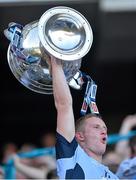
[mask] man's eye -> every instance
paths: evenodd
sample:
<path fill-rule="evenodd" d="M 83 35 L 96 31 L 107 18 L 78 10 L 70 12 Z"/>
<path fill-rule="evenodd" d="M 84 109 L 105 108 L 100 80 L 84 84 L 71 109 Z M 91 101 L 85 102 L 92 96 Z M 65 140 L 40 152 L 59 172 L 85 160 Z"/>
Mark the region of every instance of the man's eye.
<path fill-rule="evenodd" d="M 96 129 L 100 127 L 98 126 L 93 127 L 96 128 Z"/>

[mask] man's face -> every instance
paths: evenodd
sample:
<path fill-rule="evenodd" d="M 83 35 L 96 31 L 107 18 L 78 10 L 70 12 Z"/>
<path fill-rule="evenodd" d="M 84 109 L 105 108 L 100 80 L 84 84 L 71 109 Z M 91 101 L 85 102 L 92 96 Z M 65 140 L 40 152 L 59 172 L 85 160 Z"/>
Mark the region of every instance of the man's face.
<path fill-rule="evenodd" d="M 100 119 L 96 117 L 92 117 L 85 120 L 85 121 L 83 133 L 84 141 L 84 147 L 91 152 L 97 155 L 103 155 L 106 149 L 107 137 L 107 128 L 104 122 Z"/>

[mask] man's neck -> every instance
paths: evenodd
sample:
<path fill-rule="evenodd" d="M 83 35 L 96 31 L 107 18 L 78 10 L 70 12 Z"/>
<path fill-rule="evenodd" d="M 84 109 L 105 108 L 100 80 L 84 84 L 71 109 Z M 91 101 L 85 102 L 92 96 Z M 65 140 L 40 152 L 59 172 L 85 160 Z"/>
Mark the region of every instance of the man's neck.
<path fill-rule="evenodd" d="M 102 155 L 97 154 L 92 151 L 81 146 L 83 150 L 84 150 L 86 154 L 100 163 L 102 163 Z"/>
<path fill-rule="evenodd" d="M 98 155 L 90 151 L 85 151 L 88 155 L 89 156 L 96 160 L 97 161 L 101 163 L 102 161 L 102 156 L 100 155 Z"/>

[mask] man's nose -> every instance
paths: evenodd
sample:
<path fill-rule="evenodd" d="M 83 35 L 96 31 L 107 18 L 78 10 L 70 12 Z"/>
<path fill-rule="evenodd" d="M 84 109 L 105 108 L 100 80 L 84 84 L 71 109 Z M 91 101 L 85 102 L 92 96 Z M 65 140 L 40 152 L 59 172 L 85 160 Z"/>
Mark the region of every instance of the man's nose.
<path fill-rule="evenodd" d="M 107 135 L 107 130 L 105 128 L 101 128 L 101 133 Z"/>

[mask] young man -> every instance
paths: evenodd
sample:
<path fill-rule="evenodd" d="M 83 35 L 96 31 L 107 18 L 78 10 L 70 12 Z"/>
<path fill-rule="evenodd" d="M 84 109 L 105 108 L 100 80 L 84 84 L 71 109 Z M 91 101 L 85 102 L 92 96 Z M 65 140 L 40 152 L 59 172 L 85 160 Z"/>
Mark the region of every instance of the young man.
<path fill-rule="evenodd" d="M 69 87 L 68 85 L 62 68 L 61 61 L 51 56 L 51 64 L 53 84 L 53 91 L 56 109 L 57 109 L 57 138 L 56 149 L 57 165 L 57 169 L 58 175 L 60 179 L 118 179 L 108 168 L 101 164 L 102 159 L 102 155 L 104 154 L 106 148 L 107 132 L 107 128 L 104 122 L 101 118 L 96 115 L 91 114 L 83 117 L 76 122 L 76 128 L 75 123 L 72 104 L 72 98 Z"/>

